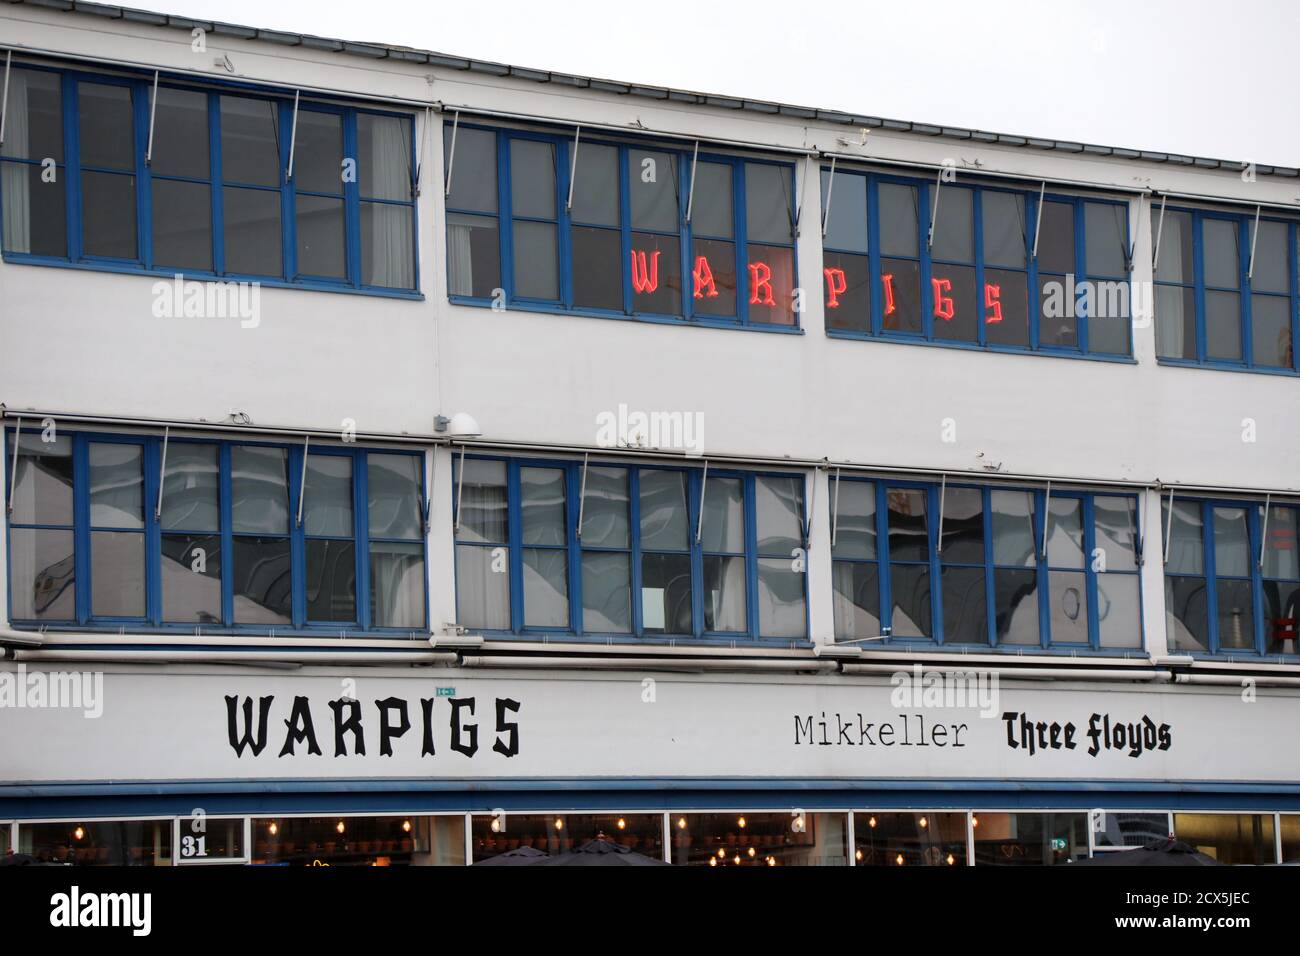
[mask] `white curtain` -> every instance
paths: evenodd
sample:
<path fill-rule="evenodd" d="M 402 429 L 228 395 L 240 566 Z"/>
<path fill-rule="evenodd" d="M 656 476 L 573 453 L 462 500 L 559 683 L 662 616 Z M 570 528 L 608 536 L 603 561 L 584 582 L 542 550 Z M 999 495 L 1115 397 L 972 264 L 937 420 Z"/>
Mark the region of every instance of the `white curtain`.
<path fill-rule="evenodd" d="M 449 292 L 454 295 L 472 295 L 474 291 L 473 286 L 472 254 L 471 240 L 472 226 L 464 222 L 455 214 L 448 214 L 447 249 Z"/>
<path fill-rule="evenodd" d="M 1159 355 L 1183 357 L 1187 322 L 1194 317 L 1185 315 L 1185 299 L 1182 290 L 1155 285 L 1156 300 L 1152 304 L 1155 314 Z M 1160 232 L 1160 244 L 1158 252 L 1159 273 L 1158 281 L 1193 283 L 1193 276 L 1185 274 L 1182 250 L 1185 230 L 1191 230 L 1191 217 L 1167 213 L 1163 228 Z M 1159 213 L 1153 213 L 1152 229 L 1159 229 Z"/>
<path fill-rule="evenodd" d="M 26 253 L 31 251 L 31 207 L 29 191 L 31 167 L 25 163 L 0 163 L 0 193 L 3 203 L 3 246 L 8 251 Z M 6 104 L 5 135 L 3 155 L 27 158 L 29 147 L 28 112 L 27 107 L 28 73 L 15 69 L 10 76 L 9 98 Z"/>
<path fill-rule="evenodd" d="M 371 243 L 373 270 L 367 284 L 385 287 L 409 289 L 414 287 L 412 211 L 410 206 L 368 203 L 372 215 L 370 233 L 366 240 Z M 374 196 L 389 199 L 406 199 L 410 197 L 409 147 L 407 141 L 405 120 L 389 117 L 375 117 L 372 122 L 371 155 L 369 160 Z"/>

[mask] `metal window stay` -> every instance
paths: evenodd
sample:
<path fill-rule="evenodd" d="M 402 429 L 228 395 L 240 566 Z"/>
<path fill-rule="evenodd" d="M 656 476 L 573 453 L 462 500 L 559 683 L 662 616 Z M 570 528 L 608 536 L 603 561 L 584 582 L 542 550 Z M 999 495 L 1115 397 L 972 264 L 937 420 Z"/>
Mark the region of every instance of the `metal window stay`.
<path fill-rule="evenodd" d="M 155 69 L 150 103 L 150 114 L 148 139 L 145 160 L 146 165 L 151 165 L 154 142 L 156 113 L 158 93 L 159 71 Z"/>
<path fill-rule="evenodd" d="M 299 108 L 300 90 L 295 90 L 291 132 L 290 146 L 286 176 L 286 181 L 291 181 L 293 176 L 296 144 L 296 132 Z"/>
<path fill-rule="evenodd" d="M 1253 268 L 1255 263 L 1258 233 L 1260 218 L 1261 208 L 1258 204 L 1255 210 L 1255 214 L 1253 226 L 1247 275 L 1248 280 L 1253 279 Z"/>
<path fill-rule="evenodd" d="M 164 489 L 170 427 L 165 425 L 159 472 L 159 482 L 155 512 L 155 521 L 160 519 L 163 505 Z"/>
<path fill-rule="evenodd" d="M 459 118 L 459 109 L 453 115 L 452 133 L 448 153 L 447 169 L 445 175 L 444 198 L 448 198 L 451 192 L 452 184 L 452 178 L 456 148 Z"/>
<path fill-rule="evenodd" d="M 1262 571 L 1264 567 L 1266 548 L 1267 534 L 1270 512 L 1271 494 L 1267 494 L 1263 508 L 1263 518 L 1260 537 L 1260 549 L 1258 563 L 1258 567 Z"/>
<path fill-rule="evenodd" d="M 305 495 L 305 486 L 309 460 L 309 455 L 310 435 L 306 435 L 304 439 L 302 469 L 300 477 L 300 484 L 296 523 L 298 527 L 302 526 Z"/>
<path fill-rule="evenodd" d="M 1051 485 L 1051 481 L 1047 480 L 1046 486 L 1043 513 L 1043 522 L 1039 560 L 1047 560 L 1048 529 L 1050 525 Z"/>
<path fill-rule="evenodd" d="M 577 518 L 576 537 L 581 540 L 582 534 L 583 520 L 585 512 L 585 493 L 589 468 L 589 453 L 584 453 L 583 464 L 579 493 L 579 506 Z"/>
<path fill-rule="evenodd" d="M 835 547 L 837 537 L 838 515 L 838 507 L 840 488 L 840 467 L 835 468 L 835 487 L 832 499 L 831 545 L 832 549 Z"/>
<path fill-rule="evenodd" d="M 570 164 L 568 192 L 565 209 L 566 213 L 571 212 L 573 203 L 574 189 L 576 177 L 576 167 L 580 142 L 581 126 L 575 126 L 575 132 L 571 157 Z"/>
<path fill-rule="evenodd" d="M 12 50 L 8 50 L 6 54 L 5 72 L 3 84 L 3 93 L 0 97 L 0 146 L 4 144 L 5 128 L 5 123 L 7 115 L 7 104 L 10 76 L 12 57 Z"/>
<path fill-rule="evenodd" d="M 704 506 L 707 483 L 709 464 L 709 460 L 705 458 L 700 490 L 699 501 L 699 512 L 697 518 L 696 544 L 700 543 L 702 539 L 702 527 L 705 507 Z"/>
<path fill-rule="evenodd" d="M 937 526 L 936 555 L 941 555 L 943 550 L 943 529 L 945 508 L 946 490 L 946 473 L 941 475 L 941 483 L 939 499 L 939 510 Z"/>
<path fill-rule="evenodd" d="M 822 236 L 823 240 L 827 234 L 835 174 L 837 157 L 832 156 L 828 177 L 827 190 L 822 213 Z"/>
<path fill-rule="evenodd" d="M 7 508 L 7 513 L 12 516 L 14 509 L 14 497 L 16 482 L 18 456 L 21 440 L 22 417 L 20 415 L 16 421 L 16 425 L 14 437 L 14 446 L 10 473 L 9 496 Z"/>
<path fill-rule="evenodd" d="M 1152 264 L 1153 274 L 1158 267 L 1158 263 L 1166 208 L 1167 195 L 1162 194 L 1161 199 L 1160 211 L 1154 243 L 1154 248 Z"/>
<path fill-rule="evenodd" d="M 936 226 L 940 195 L 944 174 L 950 167 L 942 166 L 937 173 L 934 200 L 932 206 L 932 213 L 927 240 L 927 250 L 932 249 Z"/>
<path fill-rule="evenodd" d="M 453 522 L 453 536 L 458 535 L 460 529 L 461 519 L 461 506 L 463 494 L 464 482 L 464 467 L 466 446 L 462 444 L 459 464 L 458 475 L 456 482 L 457 486 L 454 521 Z"/>
<path fill-rule="evenodd" d="M 694 144 L 690 174 L 690 183 L 688 193 L 688 200 L 685 218 L 685 222 L 688 226 L 692 220 L 693 206 L 693 200 L 696 183 L 696 174 L 698 161 L 699 143 L 697 139 Z"/>
<path fill-rule="evenodd" d="M 1036 210 L 1036 217 L 1034 237 L 1031 254 L 1031 258 L 1036 261 L 1038 256 L 1038 252 L 1041 230 L 1042 215 L 1045 201 L 1045 196 L 1046 180 L 1040 184 L 1040 192 Z"/>
<path fill-rule="evenodd" d="M 1172 529 L 1175 517 L 1174 512 L 1174 499 L 1175 493 L 1172 486 L 1169 491 L 1168 508 L 1168 517 L 1165 530 L 1165 537 L 1163 558 L 1163 562 L 1166 566 L 1169 560 L 1172 536 Z"/>
<path fill-rule="evenodd" d="M 422 182 L 422 172 L 427 141 L 429 137 L 432 124 L 432 108 L 426 106 L 424 113 L 424 123 L 421 129 L 421 134 L 416 144 L 416 163 L 412 188 L 413 198 L 419 198 L 421 194 Z"/>

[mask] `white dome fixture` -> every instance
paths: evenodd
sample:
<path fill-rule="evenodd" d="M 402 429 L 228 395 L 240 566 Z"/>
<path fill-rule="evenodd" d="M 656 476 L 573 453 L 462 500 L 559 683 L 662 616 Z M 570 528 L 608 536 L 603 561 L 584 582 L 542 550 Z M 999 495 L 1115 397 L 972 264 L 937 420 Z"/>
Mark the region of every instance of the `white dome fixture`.
<path fill-rule="evenodd" d="M 449 417 L 441 415 L 437 416 L 434 421 L 434 429 L 436 433 L 452 438 L 468 438 L 481 436 L 482 432 L 477 420 L 470 414 L 458 411 Z"/>

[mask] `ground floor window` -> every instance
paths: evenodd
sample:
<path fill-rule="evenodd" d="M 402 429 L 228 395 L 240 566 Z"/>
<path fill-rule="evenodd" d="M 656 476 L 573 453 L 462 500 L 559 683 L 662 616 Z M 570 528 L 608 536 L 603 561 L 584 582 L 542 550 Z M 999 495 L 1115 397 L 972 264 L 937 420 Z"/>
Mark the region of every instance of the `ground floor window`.
<path fill-rule="evenodd" d="M 972 830 L 976 865 L 1058 865 L 1089 857 L 1087 818 L 1085 813 L 1019 812 L 979 812 L 972 815 Z"/>
<path fill-rule="evenodd" d="M 1235 865 L 1254 865 L 1277 863 L 1274 833 L 1274 818 L 1272 814 L 1184 813 L 1176 813 L 1174 820 L 1177 838 L 1224 864 Z"/>
<path fill-rule="evenodd" d="M 1300 814 L 1282 814 L 1279 819 L 1280 827 L 1281 858 L 1280 862 L 1300 861 Z"/>
<path fill-rule="evenodd" d="M 473 859 L 474 864 L 509 853 L 524 857 L 530 849 L 553 857 L 570 852 L 593 839 L 601 839 L 657 860 L 663 860 L 663 817 L 662 813 L 594 814 L 557 813 L 542 815 L 500 814 L 474 817 L 472 827 Z"/>
<path fill-rule="evenodd" d="M 1122 850 L 1141 847 L 1152 841 L 1167 839 L 1173 832 L 1170 816 L 1167 812 L 1122 812 L 1102 811 L 1096 817 L 1093 828 L 1094 850 Z"/>
<path fill-rule="evenodd" d="M 859 812 L 854 814 L 854 857 L 856 866 L 967 866 L 967 814 L 962 812 Z"/>
<path fill-rule="evenodd" d="M 257 865 L 355 866 L 460 865 L 464 863 L 464 816 L 441 817 L 395 816 L 362 817 L 356 816 L 257 818 L 252 821 L 253 841 L 253 863 Z"/>
<path fill-rule="evenodd" d="M 157 820 L 34 823 L 20 825 L 19 852 L 30 855 L 40 862 L 80 866 L 170 866 L 172 862 L 172 820 Z"/>
<path fill-rule="evenodd" d="M 809 813 L 790 811 L 769 813 L 716 813 L 673 815 L 672 820 L 672 863 L 679 865 L 712 866 L 808 866 L 847 865 L 847 819 L 844 813 Z"/>

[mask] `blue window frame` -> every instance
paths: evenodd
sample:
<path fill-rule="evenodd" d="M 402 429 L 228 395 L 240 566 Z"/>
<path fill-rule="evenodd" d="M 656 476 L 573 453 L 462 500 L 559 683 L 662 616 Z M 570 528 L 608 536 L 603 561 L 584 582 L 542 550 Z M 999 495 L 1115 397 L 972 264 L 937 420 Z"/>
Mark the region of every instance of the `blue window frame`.
<path fill-rule="evenodd" d="M 427 631 L 423 456 L 417 452 L 331 446 L 310 448 L 274 443 L 82 433 L 43 433 L 23 430 L 19 444 L 8 527 L 10 616 L 17 626 L 98 627 L 209 633 L 324 628 L 332 632 Z M 7 430 L 6 474 L 13 470 L 14 429 Z"/>
<path fill-rule="evenodd" d="M 1174 499 L 1171 508 L 1167 498 L 1162 509 L 1169 550 L 1165 570 L 1169 647 L 1173 651 L 1198 655 L 1255 656 L 1263 654 L 1292 656 L 1297 653 L 1297 620 L 1300 616 L 1300 550 L 1296 544 L 1300 510 L 1292 505 L 1269 505 L 1266 513 L 1264 503 L 1229 499 Z"/>
<path fill-rule="evenodd" d="M 154 93 L 152 78 L 22 66 L 12 70 L 6 141 L 0 157 L 0 202 L 4 207 L 3 255 L 10 261 L 241 281 L 324 290 L 415 297 L 417 293 L 413 119 L 410 115 L 303 100 L 295 111 L 293 99 L 234 85 L 202 86 L 165 78 Z"/>
<path fill-rule="evenodd" d="M 825 219 L 823 293 L 828 335 L 937 343 L 975 348 L 1121 358 L 1131 357 L 1127 204 L 1118 201 L 1045 193 L 998 186 L 933 183 L 891 175 L 825 167 L 820 175 Z M 932 214 L 935 226 L 932 243 L 929 234 Z"/>
<path fill-rule="evenodd" d="M 614 641 L 667 640 L 807 642 L 804 482 L 803 476 L 693 468 L 537 459 L 468 456 L 456 458 L 454 498 L 458 624 L 499 637 L 535 637 L 557 634 Z"/>
<path fill-rule="evenodd" d="M 887 636 L 887 642 L 925 645 L 1122 653 L 1142 647 L 1137 498 L 1127 495 L 1033 489 L 844 478 L 832 482 L 831 493 L 835 634 L 840 641 Z"/>
<path fill-rule="evenodd" d="M 1167 207 L 1162 215 L 1153 210 L 1153 229 L 1160 235 L 1155 264 L 1154 306 L 1159 360 L 1163 363 L 1287 373 L 1300 371 L 1294 351 L 1300 290 L 1296 264 L 1296 222 L 1261 215 L 1256 229 L 1255 216 L 1206 209 Z"/>
<path fill-rule="evenodd" d="M 449 296 L 453 302 L 589 315 L 785 331 L 797 330 L 795 240 L 794 169 L 791 163 L 687 150 L 657 143 L 582 137 L 575 149 L 573 136 L 460 123 L 444 139 L 447 186 Z"/>

